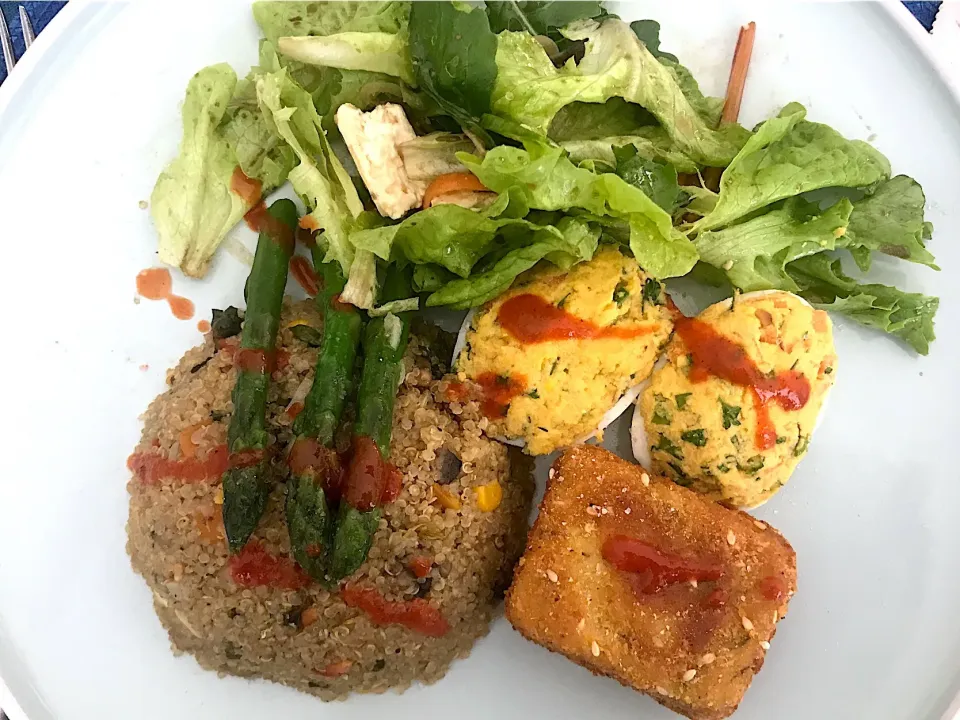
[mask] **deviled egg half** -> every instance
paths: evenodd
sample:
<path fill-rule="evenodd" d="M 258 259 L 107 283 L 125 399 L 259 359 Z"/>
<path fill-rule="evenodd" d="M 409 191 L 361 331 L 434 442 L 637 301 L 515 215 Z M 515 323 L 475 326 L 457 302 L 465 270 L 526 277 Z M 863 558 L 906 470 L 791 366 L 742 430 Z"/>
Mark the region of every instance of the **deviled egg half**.
<path fill-rule="evenodd" d="M 784 485 L 807 450 L 828 393 L 836 377 L 837 361 L 829 316 L 794 294 L 780 291 L 752 292 L 712 305 L 695 318 L 677 319 L 673 338 L 666 350 L 666 363 L 655 371 L 637 403 L 631 431 L 634 454 L 639 463 L 715 500 L 739 507 L 754 507 L 766 501 Z"/>
<path fill-rule="evenodd" d="M 471 313 L 465 320 L 454 353 L 454 367 L 461 385 L 451 391 L 476 394 L 490 423 L 488 433 L 538 456 L 595 437 L 636 399 L 640 385 L 649 375 L 672 331 L 672 314 L 661 284 L 645 275 L 635 260 L 615 247 L 601 247 L 591 261 L 576 265 L 567 271 L 551 266 L 540 266 L 521 276 L 508 291 Z"/>

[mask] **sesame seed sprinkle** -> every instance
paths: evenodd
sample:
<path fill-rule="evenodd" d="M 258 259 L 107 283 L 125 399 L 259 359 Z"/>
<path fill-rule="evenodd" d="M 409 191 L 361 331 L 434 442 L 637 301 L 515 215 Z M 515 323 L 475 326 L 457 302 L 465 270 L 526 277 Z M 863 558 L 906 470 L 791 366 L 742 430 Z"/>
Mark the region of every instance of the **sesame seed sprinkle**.
<path fill-rule="evenodd" d="M 650 482 L 650 478 L 648 474 L 646 473 L 642 473 L 640 477 L 641 481 L 641 482 L 644 486 L 648 486 Z"/>
<path fill-rule="evenodd" d="M 555 477 L 556 473 L 555 469 L 551 467 L 548 472 L 548 477 L 549 479 L 553 479 Z"/>
<path fill-rule="evenodd" d="M 580 618 L 582 619 L 578 622 L 577 629 L 578 632 L 582 632 L 585 627 L 585 618 Z"/>
<path fill-rule="evenodd" d="M 549 580 L 554 583 L 558 582 L 558 576 L 556 572 L 551 569 L 546 570 L 546 575 Z"/>
<path fill-rule="evenodd" d="M 695 677 L 697 673 L 696 669 L 690 668 L 683 674 L 682 678 L 684 682 L 689 682 Z"/>
<path fill-rule="evenodd" d="M 597 642 L 593 641 L 591 644 L 591 651 L 594 657 L 599 657 L 600 653 L 600 648 Z"/>
<path fill-rule="evenodd" d="M 736 536 L 732 530 L 729 530 L 727 536 L 727 541 L 731 546 L 735 545 L 736 541 Z"/>
<path fill-rule="evenodd" d="M 665 696 L 669 695 L 669 691 L 661 686 L 656 686 L 656 691 L 660 694 Z"/>
<path fill-rule="evenodd" d="M 761 521 L 755 520 L 754 522 L 755 526 L 761 530 L 765 530 L 768 526 L 764 523 Z"/>
<path fill-rule="evenodd" d="M 732 269 L 733 265 L 733 260 L 727 260 L 722 266 L 724 270 L 728 270 Z"/>
<path fill-rule="evenodd" d="M 742 624 L 745 630 L 750 631 L 754 630 L 754 625 L 750 619 L 744 616 L 742 619 Z"/>
<path fill-rule="evenodd" d="M 631 507 L 630 509 L 629 507 L 624 509 L 624 513 L 627 515 L 631 514 Z"/>
<path fill-rule="evenodd" d="M 712 664 L 716 660 L 716 656 L 712 653 L 705 653 L 700 659 L 699 663 L 701 666 L 706 665 Z"/>
<path fill-rule="evenodd" d="M 770 649 L 770 643 L 767 641 L 762 641 L 759 643 L 762 649 L 766 651 Z"/>

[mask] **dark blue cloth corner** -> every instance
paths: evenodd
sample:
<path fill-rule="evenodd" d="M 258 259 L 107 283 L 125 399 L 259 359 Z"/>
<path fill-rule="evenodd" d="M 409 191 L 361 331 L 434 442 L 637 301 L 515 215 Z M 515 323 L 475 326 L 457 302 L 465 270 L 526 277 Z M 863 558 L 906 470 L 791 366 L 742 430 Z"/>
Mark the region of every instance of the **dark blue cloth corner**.
<path fill-rule="evenodd" d="M 15 56 L 20 59 L 25 49 L 22 34 L 18 7 L 23 4 L 36 34 L 40 33 L 57 13 L 65 6 L 67 2 L 26 1 L 16 2 L 0 1 L 0 10 L 3 14 L 9 28 L 13 43 Z M 6 70 L 0 56 L 0 84 L 6 79 Z"/>
<path fill-rule="evenodd" d="M 917 19 L 928 32 L 931 30 L 934 20 L 941 4 L 941 1 L 906 1 L 902 3 Z"/>

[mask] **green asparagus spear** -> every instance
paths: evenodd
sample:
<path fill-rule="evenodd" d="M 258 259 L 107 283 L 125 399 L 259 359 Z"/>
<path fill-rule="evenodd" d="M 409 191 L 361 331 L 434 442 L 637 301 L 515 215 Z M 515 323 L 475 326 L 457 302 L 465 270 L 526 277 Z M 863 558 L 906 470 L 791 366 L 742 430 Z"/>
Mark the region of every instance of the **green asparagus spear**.
<path fill-rule="evenodd" d="M 260 217 L 260 232 L 253 266 L 246 285 L 247 303 L 240 348 L 236 356 L 238 374 L 232 397 L 234 409 L 228 432 L 230 466 L 223 477 L 223 522 L 230 550 L 235 553 L 242 548 L 255 529 L 264 511 L 270 488 L 268 480 L 268 451 L 269 438 L 266 426 L 266 402 L 289 260 L 294 247 L 294 231 L 298 220 L 296 206 L 289 200 L 277 200 Z"/>
<path fill-rule="evenodd" d="M 294 558 L 315 579 L 324 580 L 331 539 L 333 522 L 330 515 L 325 488 L 328 474 L 339 473 L 339 461 L 332 447 L 336 428 L 340 421 L 346 397 L 350 390 L 363 322 L 361 315 L 356 309 L 339 303 L 338 297 L 346 283 L 339 262 L 323 263 L 324 249 L 313 247 L 314 263 L 321 275 L 322 289 L 316 301 L 324 317 L 323 339 L 316 369 L 314 382 L 293 427 L 298 437 L 291 452 L 290 463 L 293 473 L 287 485 L 286 516 Z"/>
<path fill-rule="evenodd" d="M 380 518 L 381 495 L 386 474 L 385 459 L 389 454 L 394 405 L 402 371 L 402 358 L 405 352 L 409 333 L 409 313 L 373 319 L 368 323 L 364 335 L 364 362 L 357 394 L 357 419 L 354 430 L 353 452 L 344 483 L 343 493 L 338 514 L 329 571 L 330 579 L 337 581 L 354 573 L 366 559 Z M 394 267 L 389 268 L 384 285 L 383 302 L 408 297 L 411 291 L 409 273 Z"/>

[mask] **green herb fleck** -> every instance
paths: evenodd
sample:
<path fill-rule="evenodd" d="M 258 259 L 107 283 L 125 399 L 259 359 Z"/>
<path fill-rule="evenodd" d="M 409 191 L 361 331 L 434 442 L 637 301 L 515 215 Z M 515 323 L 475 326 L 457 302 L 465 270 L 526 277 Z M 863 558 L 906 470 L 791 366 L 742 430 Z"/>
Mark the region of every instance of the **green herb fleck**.
<path fill-rule="evenodd" d="M 707 441 L 706 434 L 703 428 L 699 428 L 697 429 L 685 431 L 681 433 L 681 439 L 686 442 L 698 447 L 704 447 Z"/>
<path fill-rule="evenodd" d="M 776 439 L 776 444 L 782 444 L 786 442 L 788 438 L 785 436 L 777 436 Z"/>
<path fill-rule="evenodd" d="M 663 304 L 661 300 L 662 287 L 654 278 L 649 278 L 645 281 L 642 293 L 643 300 L 658 306 Z"/>
<path fill-rule="evenodd" d="M 683 460 L 683 455 L 681 449 L 676 445 L 665 435 L 661 434 L 657 445 L 652 447 L 652 449 L 664 452 L 672 456 L 678 460 Z"/>
<path fill-rule="evenodd" d="M 793 453 L 795 457 L 797 457 L 807 452 L 809 446 L 810 436 L 806 435 L 800 434 L 796 445 Z"/>
<path fill-rule="evenodd" d="M 824 374 L 827 375 L 832 374 L 833 370 L 833 367 L 828 367 L 824 369 Z"/>
<path fill-rule="evenodd" d="M 540 397 L 537 388 L 535 388 L 526 393 L 527 396 L 533 399 L 539 399 Z"/>
<path fill-rule="evenodd" d="M 680 393 L 675 395 L 676 407 L 680 410 L 685 410 L 687 403 L 687 401 L 692 394 L 688 392 L 686 393 Z"/>
<path fill-rule="evenodd" d="M 550 370 L 549 375 L 553 375 L 559 365 L 560 359 L 559 357 L 554 360 L 554 361 Z"/>
<path fill-rule="evenodd" d="M 757 472 L 764 467 L 765 460 L 763 456 L 758 454 L 749 458 L 742 463 L 738 459 L 737 464 L 738 469 L 745 474 L 749 474 Z"/>
<path fill-rule="evenodd" d="M 563 296 L 557 304 L 557 309 L 563 309 L 568 299 L 572 295 L 572 291 Z"/>
<path fill-rule="evenodd" d="M 672 421 L 672 415 L 665 403 L 661 402 L 657 402 L 652 415 L 652 423 L 660 425 L 670 425 Z"/>
<path fill-rule="evenodd" d="M 730 470 L 729 466 L 724 463 L 721 463 L 717 465 L 717 467 L 718 471 L 722 473 L 726 473 Z"/>
<path fill-rule="evenodd" d="M 693 483 L 692 479 L 684 473 L 682 469 L 676 464 L 671 462 L 667 464 L 676 475 L 675 483 L 683 487 L 690 487 Z"/>
<path fill-rule="evenodd" d="M 612 297 L 613 301 L 619 306 L 622 306 L 625 301 L 629 298 L 630 294 L 624 282 L 619 282 L 615 288 Z"/>
<path fill-rule="evenodd" d="M 723 425 L 724 429 L 729 429 L 732 427 L 742 425 L 739 416 L 742 408 L 738 406 L 729 405 L 721 398 L 719 401 L 721 405 Z"/>

